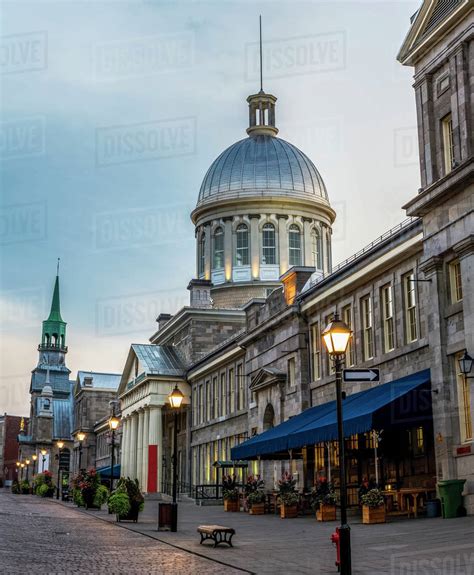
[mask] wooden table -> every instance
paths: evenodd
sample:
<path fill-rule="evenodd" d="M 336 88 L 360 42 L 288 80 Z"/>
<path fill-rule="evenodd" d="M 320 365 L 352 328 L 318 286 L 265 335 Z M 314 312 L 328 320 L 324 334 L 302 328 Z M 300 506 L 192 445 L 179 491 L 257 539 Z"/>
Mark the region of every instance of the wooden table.
<path fill-rule="evenodd" d="M 419 504 L 422 496 L 424 495 L 427 499 L 430 493 L 435 493 L 435 489 L 423 487 L 409 487 L 405 488 L 401 488 L 397 490 L 385 490 L 383 493 L 385 497 L 390 497 L 397 502 L 397 506 L 398 510 L 407 512 L 409 518 L 412 510 L 414 517 L 417 517 L 420 505 Z M 409 502 L 407 508 L 406 501 L 407 499 L 411 499 L 413 503 L 412 508 Z"/>

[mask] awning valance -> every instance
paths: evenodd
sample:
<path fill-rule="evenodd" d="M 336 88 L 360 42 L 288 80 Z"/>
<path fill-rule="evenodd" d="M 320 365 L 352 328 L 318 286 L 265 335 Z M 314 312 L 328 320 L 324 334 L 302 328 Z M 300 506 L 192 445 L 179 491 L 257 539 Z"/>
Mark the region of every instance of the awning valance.
<path fill-rule="evenodd" d="M 430 370 L 425 370 L 412 375 L 350 395 L 343 401 L 344 429 L 345 437 L 375 429 L 381 429 L 397 426 L 411 427 L 431 416 Z M 230 450 L 232 459 L 250 459 L 269 455 L 337 439 L 337 425 L 336 402 L 333 401 L 311 408 L 273 428 L 246 441 Z"/>
<path fill-rule="evenodd" d="M 110 479 L 111 469 L 110 465 L 108 466 L 97 469 L 97 472 L 100 473 L 101 479 Z M 115 464 L 113 468 L 113 479 L 120 478 L 121 469 L 121 465 L 119 464 Z"/>

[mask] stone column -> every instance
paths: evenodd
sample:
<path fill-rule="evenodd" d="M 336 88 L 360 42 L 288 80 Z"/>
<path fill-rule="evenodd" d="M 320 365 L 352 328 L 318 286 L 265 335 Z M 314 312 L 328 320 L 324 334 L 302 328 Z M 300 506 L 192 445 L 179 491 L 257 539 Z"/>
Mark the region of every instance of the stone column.
<path fill-rule="evenodd" d="M 147 491 L 148 465 L 148 456 L 149 434 L 149 420 L 150 412 L 147 407 L 144 412 L 143 435 L 142 465 L 142 490 Z"/>
<path fill-rule="evenodd" d="M 162 471 L 162 460 L 163 456 L 162 447 L 162 415 L 161 408 L 156 406 L 151 406 L 149 410 L 148 451 L 148 465 L 147 492 L 149 493 L 161 491 Z"/>
<path fill-rule="evenodd" d="M 206 224 L 203 228 L 205 235 L 205 263 L 204 261 L 205 279 L 207 280 L 211 280 L 211 246 L 212 242 L 211 233 L 211 226 Z"/>
<path fill-rule="evenodd" d="M 233 254 L 232 229 L 232 217 L 224 217 L 224 261 L 225 281 L 232 281 Z"/>
<path fill-rule="evenodd" d="M 137 458 L 137 442 L 138 420 L 138 416 L 136 412 L 131 415 L 131 430 L 129 444 L 129 461 L 128 459 L 129 477 L 134 480 L 137 476 L 137 470 L 136 466 Z"/>
<path fill-rule="evenodd" d="M 313 267 L 312 254 L 311 229 L 310 227 L 312 220 L 308 218 L 303 218 L 304 239 L 303 243 L 304 247 L 304 257 L 302 260 L 303 265 Z"/>
<path fill-rule="evenodd" d="M 144 416 L 144 412 L 142 408 L 138 413 L 138 420 L 137 443 L 136 470 L 137 470 L 136 475 L 139 481 L 140 489 L 143 490 L 142 462 L 143 454 L 143 432 Z"/>
<path fill-rule="evenodd" d="M 259 233 L 258 224 L 259 216 L 255 215 L 250 216 L 250 252 L 251 274 L 252 279 L 259 279 L 260 271 L 260 243 L 259 239 L 260 235 Z"/>
<path fill-rule="evenodd" d="M 278 219 L 278 248 L 280 271 L 280 275 L 282 275 L 288 270 L 289 266 L 288 242 L 287 223 L 288 216 L 279 216 Z"/>
<path fill-rule="evenodd" d="M 122 434 L 121 438 L 120 447 L 116 450 L 120 449 L 121 455 L 120 461 L 121 469 L 120 475 L 126 477 L 127 475 L 127 465 L 126 461 L 127 455 L 127 448 L 126 446 L 128 438 L 128 418 L 122 418 Z"/>
<path fill-rule="evenodd" d="M 427 334 L 432 359 L 430 367 L 432 389 L 438 390 L 438 394 L 432 394 L 433 425 L 435 438 L 435 451 L 437 478 L 443 480 L 456 478 L 456 467 L 453 455 L 453 420 L 457 411 L 456 400 L 456 383 L 450 375 L 446 345 L 447 340 L 445 314 L 445 303 L 446 299 L 445 278 L 443 272 L 443 262 L 440 257 L 434 256 L 423 262 L 419 267 L 429 281 L 429 297 L 430 305 L 428 313 L 427 324 L 430 328 Z"/>

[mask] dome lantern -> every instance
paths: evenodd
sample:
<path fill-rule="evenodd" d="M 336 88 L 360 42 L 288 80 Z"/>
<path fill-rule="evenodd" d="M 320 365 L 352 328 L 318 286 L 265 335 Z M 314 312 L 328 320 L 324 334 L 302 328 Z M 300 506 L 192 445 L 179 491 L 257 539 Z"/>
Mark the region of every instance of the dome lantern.
<path fill-rule="evenodd" d="M 263 135 L 277 136 L 278 130 L 275 125 L 275 106 L 277 98 L 271 94 L 267 94 L 261 91 L 257 94 L 252 95 L 247 98 L 247 102 L 249 103 L 249 126 L 247 129 L 248 136 Z"/>

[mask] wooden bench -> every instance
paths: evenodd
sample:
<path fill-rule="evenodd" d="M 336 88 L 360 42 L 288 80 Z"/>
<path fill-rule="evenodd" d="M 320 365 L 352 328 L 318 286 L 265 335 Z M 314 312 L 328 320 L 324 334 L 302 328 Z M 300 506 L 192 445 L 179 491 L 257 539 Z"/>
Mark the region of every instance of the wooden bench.
<path fill-rule="evenodd" d="M 214 540 L 214 548 L 221 543 L 225 543 L 232 547 L 232 538 L 235 533 L 235 529 L 218 525 L 202 525 L 197 528 L 198 533 L 201 535 L 201 539 L 200 544 L 209 539 Z"/>

